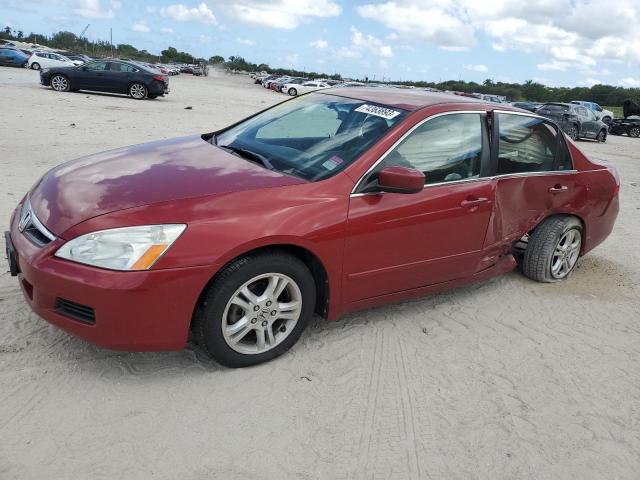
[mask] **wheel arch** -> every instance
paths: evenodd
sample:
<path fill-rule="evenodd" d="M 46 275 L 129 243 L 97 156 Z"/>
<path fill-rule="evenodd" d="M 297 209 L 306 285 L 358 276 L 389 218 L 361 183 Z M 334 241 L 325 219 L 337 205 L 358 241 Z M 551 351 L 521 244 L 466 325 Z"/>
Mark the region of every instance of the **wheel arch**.
<path fill-rule="evenodd" d="M 548 219 L 556 217 L 573 217 L 579 220 L 582 226 L 583 238 L 585 238 L 587 229 L 585 220 L 581 215 L 575 212 L 554 212 L 540 219 L 533 228 L 530 229 L 526 234 L 531 235 L 535 229 Z M 581 254 L 582 256 L 585 245 L 585 243 L 583 240 L 581 247 Z"/>
<path fill-rule="evenodd" d="M 291 255 L 301 260 L 310 270 L 316 284 L 316 303 L 314 311 L 323 318 L 327 318 L 329 306 L 329 300 L 330 288 L 327 270 L 319 256 L 308 248 L 294 243 L 275 243 L 271 244 L 259 246 L 246 250 L 241 253 L 234 253 L 232 257 L 227 259 L 216 271 L 203 288 L 194 307 L 195 310 L 211 284 L 216 280 L 221 272 L 230 264 L 240 258 L 261 253 L 272 252 L 278 252 Z"/>

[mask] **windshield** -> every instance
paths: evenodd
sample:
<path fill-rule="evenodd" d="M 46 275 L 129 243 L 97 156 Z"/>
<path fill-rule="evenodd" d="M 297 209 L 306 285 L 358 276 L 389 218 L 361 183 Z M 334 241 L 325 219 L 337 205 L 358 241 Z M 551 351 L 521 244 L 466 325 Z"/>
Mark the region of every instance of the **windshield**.
<path fill-rule="evenodd" d="M 217 135 L 211 142 L 221 147 L 240 154 L 253 161 L 257 158 L 268 168 L 314 181 L 329 177 L 344 169 L 379 139 L 406 115 L 405 111 L 358 100 L 330 95 L 310 94 L 280 104 L 245 121 Z"/>

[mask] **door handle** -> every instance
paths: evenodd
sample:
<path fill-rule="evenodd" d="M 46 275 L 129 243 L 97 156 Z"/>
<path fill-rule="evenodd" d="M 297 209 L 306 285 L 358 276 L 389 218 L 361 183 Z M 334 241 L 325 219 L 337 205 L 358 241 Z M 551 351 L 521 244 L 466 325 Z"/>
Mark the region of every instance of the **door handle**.
<path fill-rule="evenodd" d="M 568 187 L 563 185 L 557 184 L 552 187 L 551 187 L 547 190 L 551 193 L 560 193 L 568 191 Z"/>
<path fill-rule="evenodd" d="M 460 203 L 461 207 L 465 208 L 472 209 L 486 203 L 488 203 L 488 198 L 480 197 L 466 197 L 468 198 L 464 200 Z"/>

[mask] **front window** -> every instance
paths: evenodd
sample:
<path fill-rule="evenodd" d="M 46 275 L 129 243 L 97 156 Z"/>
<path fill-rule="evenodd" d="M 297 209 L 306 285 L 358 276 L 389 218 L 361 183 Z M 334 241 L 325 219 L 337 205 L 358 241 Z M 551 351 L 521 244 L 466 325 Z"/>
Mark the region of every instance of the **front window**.
<path fill-rule="evenodd" d="M 327 178 L 342 170 L 380 139 L 390 129 L 405 117 L 406 112 L 400 109 L 383 106 L 364 101 L 328 95 L 313 94 L 284 102 L 217 135 L 213 140 L 220 148 L 225 148 L 250 160 L 257 160 L 269 168 L 313 181 Z"/>

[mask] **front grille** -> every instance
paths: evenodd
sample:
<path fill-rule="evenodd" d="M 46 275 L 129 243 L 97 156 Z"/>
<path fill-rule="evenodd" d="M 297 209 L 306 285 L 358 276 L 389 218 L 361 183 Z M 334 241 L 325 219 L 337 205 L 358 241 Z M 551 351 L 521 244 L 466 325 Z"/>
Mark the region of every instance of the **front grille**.
<path fill-rule="evenodd" d="M 93 308 L 67 300 L 61 298 L 57 298 L 55 304 L 54 309 L 57 313 L 86 324 L 95 324 L 95 312 Z"/>
<path fill-rule="evenodd" d="M 28 239 L 37 246 L 42 247 L 52 242 L 56 238 L 39 220 L 33 211 L 29 202 L 28 199 L 23 205 L 19 222 L 19 229 L 27 239 Z"/>

